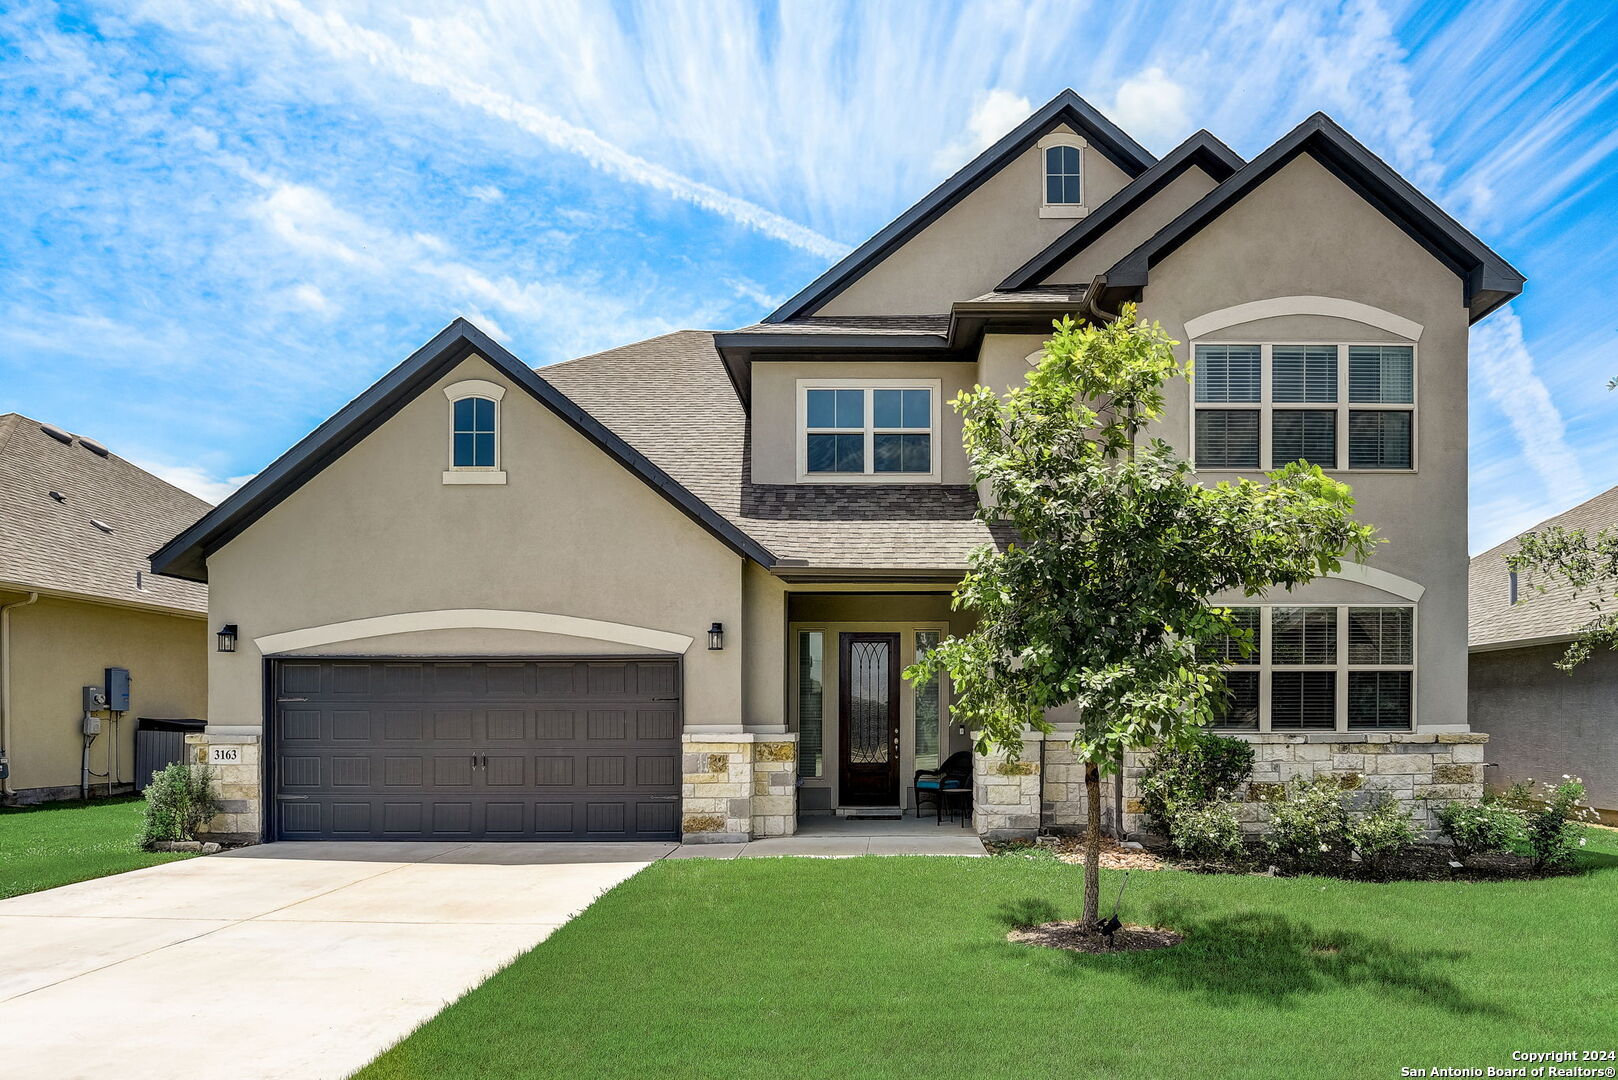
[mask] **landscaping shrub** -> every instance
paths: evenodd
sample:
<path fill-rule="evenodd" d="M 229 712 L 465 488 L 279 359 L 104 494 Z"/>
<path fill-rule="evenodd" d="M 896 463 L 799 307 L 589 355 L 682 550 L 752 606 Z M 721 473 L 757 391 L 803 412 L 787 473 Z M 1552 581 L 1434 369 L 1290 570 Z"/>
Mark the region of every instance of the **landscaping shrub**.
<path fill-rule="evenodd" d="M 1374 872 L 1380 874 L 1391 860 L 1408 853 L 1415 845 L 1418 835 L 1411 814 L 1386 792 L 1379 792 L 1368 811 L 1349 823 L 1347 830 L 1347 844 L 1359 854 L 1363 862 Z"/>
<path fill-rule="evenodd" d="M 1265 841 L 1270 853 L 1296 868 L 1309 868 L 1345 843 L 1348 821 L 1342 802 L 1342 787 L 1333 777 L 1321 777 L 1310 781 L 1295 780 L 1287 784 L 1280 798 L 1271 803 L 1270 832 Z"/>
<path fill-rule="evenodd" d="M 1479 804 L 1451 802 L 1437 812 L 1440 833 L 1452 843 L 1458 860 L 1472 855 L 1513 851 L 1522 842 L 1524 826 L 1522 816 L 1501 801 L 1487 799 Z"/>
<path fill-rule="evenodd" d="M 1170 839 L 1175 848 L 1190 858 L 1206 861 L 1234 860 L 1241 855 L 1243 834 L 1234 803 L 1226 800 L 1217 800 L 1205 803 L 1176 806 L 1171 819 Z"/>
<path fill-rule="evenodd" d="M 1173 821 L 1176 807 L 1194 807 L 1213 802 L 1233 793 L 1250 775 L 1254 757 L 1253 745 L 1241 740 L 1199 731 L 1182 745 L 1164 748 L 1153 755 L 1144 768 L 1140 783 L 1140 797 L 1145 812 L 1155 831 L 1172 839 L 1174 833 Z"/>
<path fill-rule="evenodd" d="M 1535 869 L 1562 868 L 1572 863 L 1575 852 L 1586 843 L 1584 822 L 1591 812 L 1580 804 L 1586 792 L 1581 780 L 1564 775 L 1560 784 L 1542 783 L 1536 794 L 1529 783 L 1512 784 L 1502 800 L 1521 816 L 1523 826 L 1519 846 L 1532 860 Z"/>
<path fill-rule="evenodd" d="M 147 802 L 141 845 L 148 848 L 160 842 L 194 840 L 201 827 L 221 811 L 221 803 L 214 791 L 212 771 L 205 766 L 192 767 L 176 761 L 155 774 L 144 792 Z"/>

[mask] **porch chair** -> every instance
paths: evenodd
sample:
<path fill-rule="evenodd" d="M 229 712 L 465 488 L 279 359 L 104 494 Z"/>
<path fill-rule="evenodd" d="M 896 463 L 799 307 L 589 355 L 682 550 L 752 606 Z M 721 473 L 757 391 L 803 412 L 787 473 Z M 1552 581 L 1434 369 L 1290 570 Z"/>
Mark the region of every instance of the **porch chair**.
<path fill-rule="evenodd" d="M 941 815 L 943 800 L 940 791 L 946 789 L 965 789 L 969 791 L 971 786 L 972 751 L 959 751 L 949 756 L 936 770 L 916 770 L 913 780 L 913 803 L 918 819 L 921 811 L 921 799 L 925 796 L 933 800 Z"/>

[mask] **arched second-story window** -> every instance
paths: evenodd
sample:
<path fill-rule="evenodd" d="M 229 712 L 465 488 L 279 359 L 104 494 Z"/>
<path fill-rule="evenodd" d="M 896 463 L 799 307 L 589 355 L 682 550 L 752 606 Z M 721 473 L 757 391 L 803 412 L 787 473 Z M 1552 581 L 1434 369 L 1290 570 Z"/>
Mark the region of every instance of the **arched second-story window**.
<path fill-rule="evenodd" d="M 1088 211 L 1084 203 L 1083 163 L 1087 143 L 1082 137 L 1066 132 L 1053 132 L 1040 140 L 1042 188 L 1041 195 L 1041 217 L 1081 217 Z"/>
<path fill-rule="evenodd" d="M 506 388 L 484 380 L 467 380 L 444 388 L 451 407 L 449 448 L 451 466 L 443 475 L 444 483 L 467 484 L 503 484 L 506 474 L 501 470 L 499 417 L 501 400 Z"/>

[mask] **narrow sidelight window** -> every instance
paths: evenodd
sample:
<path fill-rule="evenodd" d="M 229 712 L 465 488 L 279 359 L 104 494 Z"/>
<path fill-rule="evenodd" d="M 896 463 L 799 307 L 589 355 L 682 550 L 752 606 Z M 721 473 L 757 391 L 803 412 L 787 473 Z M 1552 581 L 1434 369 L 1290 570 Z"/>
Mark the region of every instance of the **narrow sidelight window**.
<path fill-rule="evenodd" d="M 944 721 L 940 675 L 934 674 L 930 679 L 915 686 L 915 733 L 914 752 L 916 769 L 933 769 L 938 766 L 940 755 L 940 739 Z M 917 630 L 915 636 L 915 657 L 919 660 L 939 644 L 941 633 L 936 630 Z"/>
<path fill-rule="evenodd" d="M 800 777 L 815 778 L 823 777 L 824 665 L 824 633 L 818 630 L 799 631 L 798 644 L 797 716 L 799 739 L 798 773 Z"/>

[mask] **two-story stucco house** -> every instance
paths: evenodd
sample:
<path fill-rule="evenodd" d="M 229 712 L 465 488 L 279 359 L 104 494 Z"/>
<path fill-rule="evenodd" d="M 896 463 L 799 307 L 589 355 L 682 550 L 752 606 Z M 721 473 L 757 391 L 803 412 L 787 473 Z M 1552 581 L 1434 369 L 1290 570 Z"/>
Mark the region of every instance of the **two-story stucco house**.
<path fill-rule="evenodd" d="M 210 620 L 238 628 L 239 647 L 212 656 L 207 743 L 239 746 L 240 763 L 225 766 L 226 832 L 266 838 L 736 839 L 793 832 L 799 815 L 910 804 L 909 775 L 971 745 L 940 685 L 909 686 L 898 674 L 917 652 L 968 623 L 948 600 L 973 548 L 1005 540 L 980 522 L 951 397 L 975 383 L 1007 388 L 1022 379 L 1057 316 L 1103 319 L 1134 300 L 1196 359 L 1196 385 L 1179 384 L 1161 432 L 1215 481 L 1304 457 L 1353 482 L 1361 515 L 1387 538 L 1371 563 L 1251 605 L 1261 656 L 1233 672 L 1228 727 L 1259 743 L 1258 783 L 1329 770 L 1395 793 L 1424 815 L 1426 800 L 1477 794 L 1482 748 L 1466 726 L 1467 327 L 1519 293 L 1524 278 L 1324 115 L 1313 116 L 1249 162 L 1203 131 L 1158 160 L 1074 93 L 1065 91 L 760 323 L 730 332 L 678 332 L 536 371 L 459 319 L 153 558 L 157 571 L 209 583 Z M 978 830 L 999 835 L 1082 822 L 1082 793 L 1063 743 L 1031 739 L 1018 769 L 979 759 L 974 784 Z"/>

